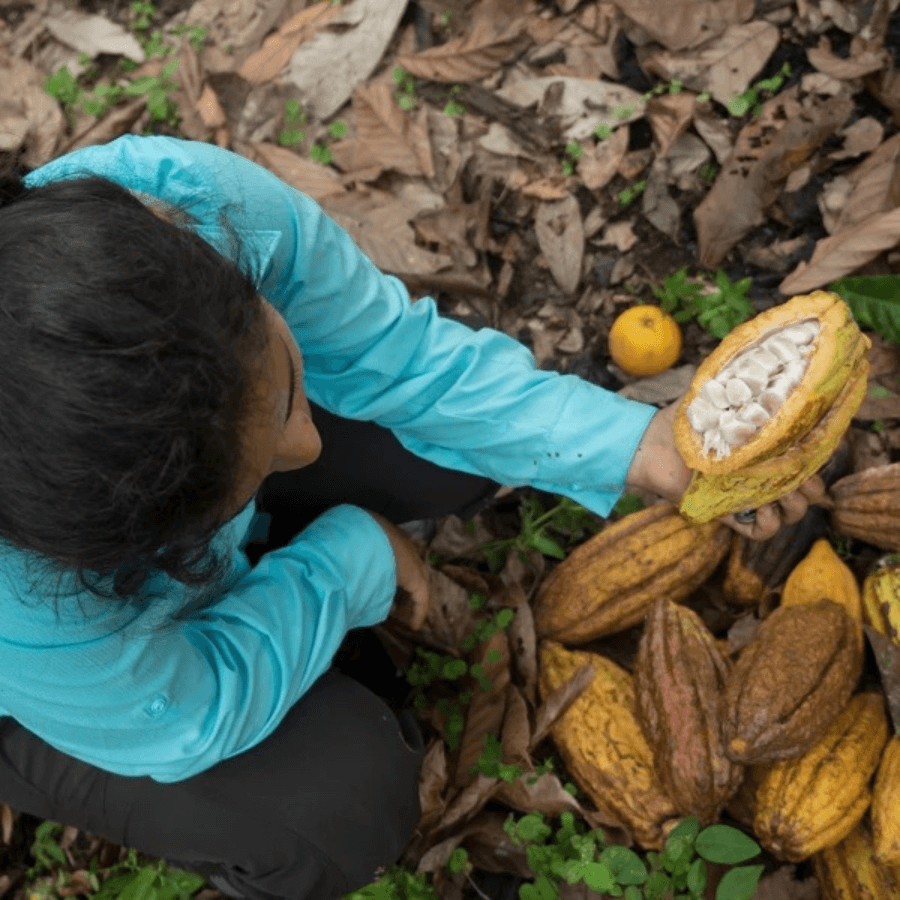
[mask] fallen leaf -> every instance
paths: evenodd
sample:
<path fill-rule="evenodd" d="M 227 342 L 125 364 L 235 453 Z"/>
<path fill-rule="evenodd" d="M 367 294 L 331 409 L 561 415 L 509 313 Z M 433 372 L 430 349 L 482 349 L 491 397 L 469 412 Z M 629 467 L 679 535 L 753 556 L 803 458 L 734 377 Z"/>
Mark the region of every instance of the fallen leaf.
<path fill-rule="evenodd" d="M 884 125 L 872 116 L 866 116 L 852 123 L 839 133 L 844 142 L 842 149 L 829 153 L 829 158 L 835 161 L 850 158 L 874 151 L 883 142 Z"/>
<path fill-rule="evenodd" d="M 665 80 L 677 79 L 694 91 L 709 91 L 715 99 L 724 105 L 736 94 L 742 93 L 765 66 L 779 42 L 779 30 L 768 22 L 757 20 L 746 24 L 729 27 L 720 37 L 694 51 L 678 53 L 660 51 L 648 56 L 643 68 Z"/>
<path fill-rule="evenodd" d="M 420 817 L 418 828 L 423 831 L 429 831 L 438 821 L 447 805 L 443 795 L 447 787 L 448 781 L 446 753 L 443 740 L 435 737 L 429 746 L 423 758 L 419 772 L 418 789 L 420 808 Z"/>
<path fill-rule="evenodd" d="M 900 733 L 900 647 L 887 637 L 866 624 L 864 629 L 872 649 L 879 670 L 894 732 Z"/>
<path fill-rule="evenodd" d="M 570 194 L 564 200 L 539 203 L 535 216 L 535 230 L 537 239 L 554 279 L 563 291 L 570 294 L 575 291 L 581 278 L 581 269 L 584 250 L 584 234 L 578 202 Z"/>
<path fill-rule="evenodd" d="M 830 40 L 826 36 L 821 36 L 817 47 L 811 48 L 807 51 L 807 57 L 812 65 L 819 71 L 837 80 L 846 80 L 858 78 L 880 71 L 888 64 L 889 54 L 883 49 L 879 50 L 870 49 L 847 58 L 840 58 L 832 52 Z"/>
<path fill-rule="evenodd" d="M 828 98 L 808 97 L 801 103 L 798 98 L 799 86 L 794 87 L 764 103 L 760 115 L 741 130 L 733 152 L 711 188 L 694 212 L 701 266 L 711 269 L 719 265 L 726 254 L 746 233 L 764 221 L 764 212 L 777 198 L 789 173 L 800 167 L 824 141 L 846 121 L 853 108 L 849 97 Z"/>
<path fill-rule="evenodd" d="M 658 157 L 654 160 L 647 178 L 647 184 L 641 196 L 641 211 L 646 219 L 656 228 L 677 244 L 681 242 L 681 208 L 668 191 L 670 173 L 667 160 Z"/>
<path fill-rule="evenodd" d="M 586 663 L 565 683 L 552 692 L 538 709 L 535 714 L 535 723 L 532 735 L 532 749 L 542 741 L 554 723 L 560 718 L 591 683 L 594 676 L 594 669 L 590 663 Z"/>
<path fill-rule="evenodd" d="M 900 207 L 890 212 L 875 216 L 847 230 L 839 232 L 817 242 L 816 247 L 808 263 L 802 263 L 778 285 L 778 290 L 783 294 L 791 296 L 804 293 L 823 286 L 840 277 L 852 273 L 887 249 L 896 246 L 900 240 Z"/>
<path fill-rule="evenodd" d="M 585 146 L 583 155 L 577 162 L 577 171 L 579 176 L 589 190 L 598 190 L 608 184 L 616 174 L 627 150 L 629 139 L 629 130 L 626 125 L 615 130 L 611 136 L 593 145 Z"/>
<path fill-rule="evenodd" d="M 546 201 L 563 200 L 570 196 L 564 179 L 541 178 L 527 183 L 521 189 L 521 194 L 525 197 Z"/>
<path fill-rule="evenodd" d="M 681 92 L 675 95 L 670 94 L 652 99 L 647 105 L 647 116 L 657 144 L 656 158 L 660 159 L 665 157 L 674 143 L 691 126 L 695 104 L 695 95 L 689 92 Z"/>
<path fill-rule="evenodd" d="M 321 203 L 325 198 L 347 193 L 336 172 L 328 167 L 304 157 L 285 147 L 268 142 L 262 142 L 257 144 L 242 146 L 242 154 L 275 174 L 283 181 Z"/>
<path fill-rule="evenodd" d="M 690 383 L 696 371 L 696 365 L 686 364 L 656 375 L 638 379 L 632 383 L 625 386 L 616 392 L 619 395 L 635 401 L 655 405 L 659 405 L 671 402 L 683 395 L 689 389 Z"/>
<path fill-rule="evenodd" d="M 522 845 L 515 845 L 502 826 L 508 818 L 508 813 L 486 811 L 479 814 L 462 832 L 462 841 L 469 853 L 471 862 L 475 868 L 488 872 L 517 875 L 526 878 L 532 878 L 535 874 L 528 864 L 526 848 Z"/>
<path fill-rule="evenodd" d="M 42 17 L 42 23 L 56 40 L 93 58 L 100 54 L 119 55 L 138 63 L 146 62 L 146 54 L 133 34 L 129 30 L 101 15 L 89 14 L 77 9 L 61 9 L 55 14 L 45 13 Z"/>
<path fill-rule="evenodd" d="M 516 674 L 516 683 L 520 685 L 528 702 L 535 705 L 537 696 L 537 671 L 536 636 L 532 609 L 527 602 L 517 607 L 515 617 L 507 630 L 507 635 L 510 651 Z"/>
<path fill-rule="evenodd" d="M 841 211 L 834 224 L 832 233 L 836 234 L 848 230 L 880 213 L 888 212 L 900 205 L 900 135 L 894 135 L 879 146 L 862 162 L 846 174 L 851 189 L 844 201 Z"/>
<path fill-rule="evenodd" d="M 398 64 L 415 76 L 446 83 L 459 83 L 481 80 L 494 72 L 523 48 L 523 29 L 521 20 L 499 34 L 487 24 L 475 28 L 470 35 L 453 38 L 442 44 L 413 55 L 401 55 L 398 59 Z"/>
<path fill-rule="evenodd" d="M 637 237 L 630 222 L 624 220 L 611 223 L 606 227 L 601 238 L 596 243 L 607 246 L 613 246 L 621 252 L 625 252 L 631 249 L 637 242 Z"/>
<path fill-rule="evenodd" d="M 753 16 L 755 9 L 754 0 L 673 0 L 667 3 L 661 3 L 656 0 L 612 0 L 625 16 L 649 33 L 651 37 L 671 50 L 680 50 L 699 45 L 721 33 L 729 26 L 745 22 Z"/>

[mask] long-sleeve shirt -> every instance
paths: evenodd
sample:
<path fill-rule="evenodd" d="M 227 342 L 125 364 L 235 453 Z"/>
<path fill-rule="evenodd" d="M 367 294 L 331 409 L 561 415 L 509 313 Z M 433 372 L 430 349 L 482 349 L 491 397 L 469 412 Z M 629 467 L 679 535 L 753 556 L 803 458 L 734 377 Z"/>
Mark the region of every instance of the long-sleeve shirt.
<path fill-rule="evenodd" d="M 27 186 L 98 174 L 148 198 L 183 206 L 200 221 L 192 229 L 226 258 L 231 248 L 217 220 L 223 205 L 242 237 L 263 262 L 259 292 L 283 314 L 304 354 L 306 391 L 311 400 L 339 416 L 375 422 L 390 429 L 408 450 L 441 466 L 486 476 L 509 486 L 530 486 L 570 497 L 598 514 L 607 515 L 623 491 L 628 467 L 656 407 L 630 401 L 574 376 L 538 370 L 527 347 L 491 328 L 475 331 L 439 315 L 432 297 L 412 303 L 402 282 L 379 271 L 319 205 L 257 164 L 211 144 L 161 136 L 125 135 L 107 144 L 76 150 L 32 171 L 25 179 Z M 347 630 L 383 622 L 392 604 L 396 577 L 393 553 L 384 532 L 367 512 L 346 504 L 326 512 L 281 549 L 265 554 L 253 568 L 243 552 L 254 515 L 253 502 L 216 534 L 215 547 L 226 554 L 231 570 L 223 590 L 200 604 L 193 590 L 159 572 L 149 582 L 158 599 L 146 605 L 97 599 L 71 581 L 59 599 L 42 594 L 39 559 L 9 544 L 0 550 L 0 710 L 61 751 L 109 772 L 175 783 L 261 743 L 329 665 Z"/>

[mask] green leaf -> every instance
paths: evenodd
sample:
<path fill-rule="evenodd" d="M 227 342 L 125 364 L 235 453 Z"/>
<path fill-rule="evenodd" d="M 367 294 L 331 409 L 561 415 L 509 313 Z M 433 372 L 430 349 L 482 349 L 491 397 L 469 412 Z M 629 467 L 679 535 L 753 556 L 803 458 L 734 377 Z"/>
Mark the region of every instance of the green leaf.
<path fill-rule="evenodd" d="M 688 889 L 696 894 L 702 895 L 706 889 L 707 879 L 706 863 L 701 859 L 696 859 L 692 865 L 688 873 L 686 885 Z"/>
<path fill-rule="evenodd" d="M 699 819 L 694 816 L 690 816 L 683 819 L 667 836 L 666 843 L 679 839 L 685 839 L 693 843 L 695 840 L 700 830 Z"/>
<path fill-rule="evenodd" d="M 835 292 L 844 299 L 859 324 L 877 332 L 890 341 L 900 344 L 900 275 L 882 275 L 880 276 L 853 276 L 842 278 L 828 285 L 828 290 Z"/>
<path fill-rule="evenodd" d="M 545 555 L 553 557 L 561 560 L 565 559 L 566 555 L 564 550 L 557 541 L 544 534 L 539 533 L 532 536 L 529 542 L 532 547 Z"/>
<path fill-rule="evenodd" d="M 712 825 L 700 832 L 695 843 L 697 853 L 705 859 L 711 862 L 729 865 L 743 862 L 757 855 L 762 851 L 759 845 L 743 832 L 730 826 L 722 825 Z"/>
<path fill-rule="evenodd" d="M 716 889 L 716 900 L 753 900 L 759 880 L 764 870 L 763 864 L 755 866 L 734 868 L 725 874 Z"/>
<path fill-rule="evenodd" d="M 620 498 L 613 509 L 612 514 L 618 516 L 625 516 L 644 508 L 644 504 L 638 495 L 626 492 Z"/>
<path fill-rule="evenodd" d="M 544 875 L 539 875 L 532 885 L 522 885 L 519 889 L 519 895 L 522 900 L 559 900 L 559 891 L 557 886 Z"/>
<path fill-rule="evenodd" d="M 588 862 L 583 866 L 582 877 L 584 882 L 590 889 L 599 893 L 607 892 L 615 885 L 616 880 L 608 867 L 601 862 Z"/>
<path fill-rule="evenodd" d="M 461 847 L 457 847 L 451 855 L 447 863 L 447 869 L 452 874 L 458 874 L 464 871 L 468 865 L 469 859 L 468 851 Z"/>
<path fill-rule="evenodd" d="M 646 867 L 638 855 L 629 849 L 621 846 L 611 846 L 604 849 L 599 857 L 599 861 L 605 864 L 613 874 L 617 882 L 622 885 L 633 885 L 642 884 L 647 881 L 649 875 Z"/>

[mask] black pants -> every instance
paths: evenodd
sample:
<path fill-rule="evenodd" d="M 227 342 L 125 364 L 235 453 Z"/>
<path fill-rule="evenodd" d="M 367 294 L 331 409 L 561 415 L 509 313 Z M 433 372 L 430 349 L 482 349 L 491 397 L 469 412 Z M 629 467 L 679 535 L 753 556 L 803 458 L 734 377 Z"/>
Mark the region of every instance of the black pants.
<path fill-rule="evenodd" d="M 331 668 L 294 707 L 274 733 L 254 748 L 174 785 L 110 774 L 60 753 L 9 718 L 0 718 L 0 798 L 21 812 L 74 826 L 205 876 L 224 891 L 256 900 L 332 900 L 375 879 L 378 867 L 390 867 L 400 855 L 418 819 L 417 777 L 423 751 L 421 736 L 410 714 L 395 715 L 369 688 Z M 258 497 L 259 507 L 273 516 L 267 542 L 247 548 L 252 563 L 266 550 L 279 548 L 326 508 L 347 501 L 379 512 L 396 523 L 451 513 L 468 516 L 491 497 L 499 486 L 488 480 L 436 467 L 406 452 L 390 432 L 371 424 L 346 421 L 313 406 L 313 417 L 324 439 L 321 459 L 307 469 L 269 476 Z"/>

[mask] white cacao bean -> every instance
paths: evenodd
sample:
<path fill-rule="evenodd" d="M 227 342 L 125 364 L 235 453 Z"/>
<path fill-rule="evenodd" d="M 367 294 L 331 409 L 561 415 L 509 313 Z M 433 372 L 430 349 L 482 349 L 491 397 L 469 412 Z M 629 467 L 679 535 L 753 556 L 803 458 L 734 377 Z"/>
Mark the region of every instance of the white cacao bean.
<path fill-rule="evenodd" d="M 700 395 L 705 401 L 720 409 L 726 409 L 730 405 L 727 398 L 724 385 L 713 379 L 705 384 L 701 390 Z"/>
<path fill-rule="evenodd" d="M 752 389 L 742 380 L 738 378 L 731 378 L 728 382 L 725 389 L 727 398 L 730 406 L 739 406 L 751 399 L 754 393 Z"/>
<path fill-rule="evenodd" d="M 719 409 L 705 400 L 699 395 L 687 408 L 687 417 L 693 429 L 699 433 L 703 433 L 712 428 L 717 426 L 720 413 Z"/>
<path fill-rule="evenodd" d="M 757 428 L 769 421 L 771 417 L 764 407 L 757 402 L 751 401 L 740 410 L 738 415 L 739 419 Z"/>
<path fill-rule="evenodd" d="M 795 344 L 780 334 L 776 334 L 765 341 L 763 346 L 779 358 L 785 364 L 800 358 L 800 352 Z"/>

